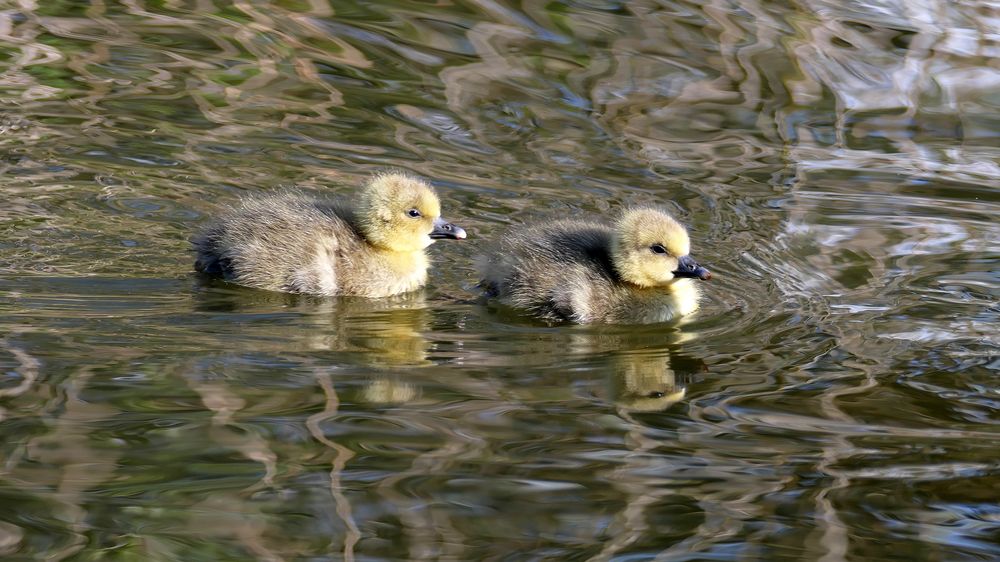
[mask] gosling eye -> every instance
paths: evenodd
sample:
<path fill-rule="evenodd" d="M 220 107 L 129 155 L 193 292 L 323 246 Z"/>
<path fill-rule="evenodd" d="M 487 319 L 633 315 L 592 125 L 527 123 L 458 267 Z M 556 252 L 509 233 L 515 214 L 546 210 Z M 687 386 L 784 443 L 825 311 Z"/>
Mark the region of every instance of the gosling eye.
<path fill-rule="evenodd" d="M 419 210 L 418 210 L 414 208 L 407 211 L 408 216 L 413 218 L 417 218 L 422 216 Z"/>
<path fill-rule="evenodd" d="M 658 244 L 653 244 L 655 245 L 650 246 L 650 250 L 653 252 L 657 254 L 666 254 L 667 252 L 666 248 L 662 245 Z"/>
<path fill-rule="evenodd" d="M 648 399 L 649 398 L 656 399 L 661 398 L 665 396 L 665 393 L 661 391 L 652 391 L 647 394 Z"/>

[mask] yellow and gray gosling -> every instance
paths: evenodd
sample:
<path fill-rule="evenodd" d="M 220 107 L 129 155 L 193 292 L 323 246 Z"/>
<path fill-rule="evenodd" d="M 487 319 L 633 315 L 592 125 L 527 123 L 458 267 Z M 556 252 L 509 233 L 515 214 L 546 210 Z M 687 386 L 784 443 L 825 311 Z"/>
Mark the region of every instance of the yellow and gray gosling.
<path fill-rule="evenodd" d="M 240 207 L 227 213 L 193 240 L 197 255 L 195 267 L 199 272 L 220 276 L 233 283 L 266 290 L 329 296 L 346 295 L 378 298 L 409 292 L 425 286 L 429 262 L 424 249 L 437 238 L 465 239 L 464 229 L 440 219 L 440 201 L 428 183 L 400 172 L 375 175 L 362 189 L 356 205 L 289 192 L 266 196 L 255 196 L 244 199 Z"/>
<path fill-rule="evenodd" d="M 494 249 L 491 254 L 480 259 L 478 265 L 487 295 L 548 321 L 566 320 L 579 323 L 646 323 L 665 322 L 694 312 L 699 306 L 700 292 L 694 281 L 711 279 L 711 273 L 689 256 L 690 245 L 687 230 L 667 213 L 656 209 L 643 208 L 624 211 L 614 226 L 579 220 L 560 220 L 511 231 Z"/>

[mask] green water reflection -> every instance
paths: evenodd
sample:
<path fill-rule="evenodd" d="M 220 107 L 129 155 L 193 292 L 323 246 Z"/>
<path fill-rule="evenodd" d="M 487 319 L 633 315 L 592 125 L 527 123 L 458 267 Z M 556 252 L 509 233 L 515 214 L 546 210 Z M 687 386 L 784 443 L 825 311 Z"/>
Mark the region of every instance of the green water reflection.
<path fill-rule="evenodd" d="M 581 2 L 356 3 L 320 1 L 92 1 L 0 2 L 0 557 L 7 559 L 268 560 L 483 559 L 622 560 L 988 560 L 1000 557 L 998 322 L 1000 318 L 1000 161 L 995 32 L 1000 16 L 988 2 Z M 469 241 L 430 248 L 436 265 L 426 292 L 384 301 L 306 298 L 241 289 L 193 275 L 189 236 L 242 194 L 295 185 L 349 194 L 368 174 L 391 166 L 434 180 L 446 213 L 471 231 Z M 597 327 L 546 325 L 479 301 L 472 259 L 485 243 L 514 226 L 555 216 L 609 216 L 630 203 L 663 205 L 689 225 L 699 257 L 713 272 L 701 313 L 683 325 Z"/>

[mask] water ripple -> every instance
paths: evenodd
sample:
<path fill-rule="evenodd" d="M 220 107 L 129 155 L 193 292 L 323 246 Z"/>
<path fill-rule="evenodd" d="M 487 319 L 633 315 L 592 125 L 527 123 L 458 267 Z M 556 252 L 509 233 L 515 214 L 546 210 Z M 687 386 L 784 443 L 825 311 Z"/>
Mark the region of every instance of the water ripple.
<path fill-rule="evenodd" d="M 0 433 L 0 557 L 65 558 L 103 552 L 177 559 L 215 558 L 460 559 L 694 559 L 997 558 L 996 465 L 998 241 L 997 69 L 983 62 L 998 53 L 995 10 L 987 2 L 809 1 L 795 4 L 644 2 L 405 4 L 323 2 L 23 2 L 0 13 L 0 171 Z M 397 300 L 320 299 L 245 290 L 192 275 L 189 236 L 242 194 L 289 186 L 350 196 L 369 172 L 392 167 L 434 180 L 446 213 L 473 234 L 463 244 L 435 246 L 428 290 Z M 694 253 L 715 272 L 699 314 L 683 324 L 634 327 L 549 326 L 478 302 L 472 258 L 506 229 L 560 215 L 605 219 L 628 205 L 663 205 L 690 227 Z"/>

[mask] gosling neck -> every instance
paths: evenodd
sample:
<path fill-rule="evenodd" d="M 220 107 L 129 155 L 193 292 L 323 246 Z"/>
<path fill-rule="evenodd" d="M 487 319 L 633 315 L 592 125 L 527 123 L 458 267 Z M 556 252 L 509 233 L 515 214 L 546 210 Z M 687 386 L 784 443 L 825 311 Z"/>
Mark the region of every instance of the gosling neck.
<path fill-rule="evenodd" d="M 395 250 L 382 247 L 375 247 L 375 254 L 378 258 L 378 260 L 394 271 L 403 273 L 408 272 L 421 268 L 426 268 L 428 264 L 427 256 L 424 249 Z"/>

